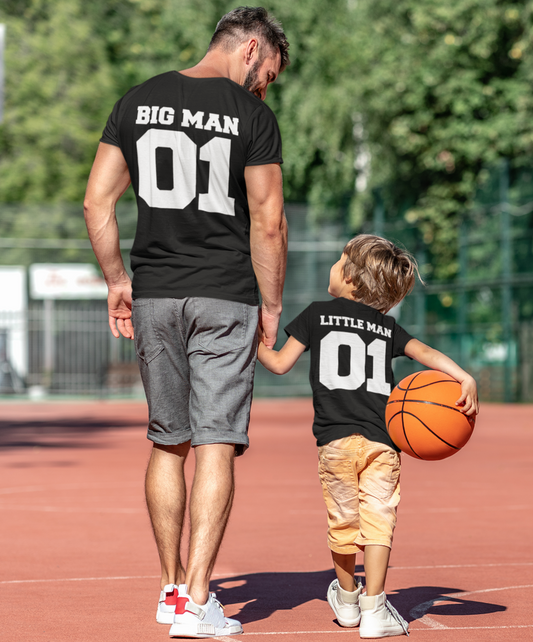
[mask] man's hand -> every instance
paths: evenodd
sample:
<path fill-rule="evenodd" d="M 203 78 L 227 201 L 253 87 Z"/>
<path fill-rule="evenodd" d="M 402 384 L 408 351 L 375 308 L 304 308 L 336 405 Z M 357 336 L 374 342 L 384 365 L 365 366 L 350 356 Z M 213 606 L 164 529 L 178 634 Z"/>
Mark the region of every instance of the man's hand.
<path fill-rule="evenodd" d="M 125 338 L 134 339 L 134 329 L 131 321 L 132 311 L 132 292 L 131 281 L 129 281 L 116 285 L 108 286 L 108 303 L 109 325 L 112 333 L 114 337 L 119 338 L 121 333 Z"/>
<path fill-rule="evenodd" d="M 113 336 L 119 338 L 120 334 L 127 338 L 133 339 L 134 335 L 131 319 L 132 296 L 131 281 L 125 269 L 120 248 L 119 232 L 115 211 L 116 203 L 127 188 L 130 182 L 128 167 L 120 149 L 112 145 L 100 143 L 94 164 L 91 171 L 84 203 L 84 213 L 90 240 L 108 287 L 108 304 L 109 324 Z"/>
<path fill-rule="evenodd" d="M 267 348 L 273 349 L 276 342 L 280 316 L 279 314 L 272 314 L 267 311 L 263 305 L 260 310 L 259 321 L 260 334 L 261 340 Z"/>

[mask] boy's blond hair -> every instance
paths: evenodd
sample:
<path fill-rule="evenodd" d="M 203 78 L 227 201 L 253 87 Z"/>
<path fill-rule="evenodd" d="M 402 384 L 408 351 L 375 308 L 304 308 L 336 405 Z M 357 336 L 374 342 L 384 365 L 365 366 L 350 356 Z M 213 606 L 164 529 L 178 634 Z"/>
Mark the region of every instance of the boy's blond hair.
<path fill-rule="evenodd" d="M 383 313 L 387 312 L 401 301 L 414 287 L 416 275 L 420 277 L 416 260 L 409 252 L 396 246 L 386 239 L 373 235 L 363 234 L 355 237 L 347 243 L 343 251 L 346 257 L 343 269 L 344 278 L 353 284 L 352 296 L 354 300 L 365 304 L 378 310 Z"/>

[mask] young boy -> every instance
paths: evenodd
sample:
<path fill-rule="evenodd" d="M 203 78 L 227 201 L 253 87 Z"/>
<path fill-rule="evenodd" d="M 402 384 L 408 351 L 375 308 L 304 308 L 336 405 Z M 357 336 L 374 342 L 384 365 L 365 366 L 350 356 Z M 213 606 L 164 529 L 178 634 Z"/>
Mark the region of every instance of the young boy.
<path fill-rule="evenodd" d="M 417 271 L 416 263 L 410 255 L 385 239 L 370 235 L 360 235 L 348 242 L 339 261 L 331 268 L 328 292 L 336 299 L 325 302 L 314 302 L 285 328 L 289 338 L 279 352 L 269 349 L 260 342 L 258 358 L 265 367 L 276 374 L 284 374 L 290 370 L 304 351 L 311 349 L 310 377 L 315 414 L 313 431 L 317 441 L 319 457 L 319 473 L 328 514 L 328 543 L 337 577 L 328 588 L 327 599 L 341 626 L 354 627 L 360 623 L 360 638 L 375 638 L 408 634 L 408 625 L 387 600 L 384 590 L 399 497 L 400 457 L 386 430 L 385 407 L 394 383 L 391 363 L 393 357 L 405 355 L 428 367 L 449 374 L 461 383 L 462 394 L 456 403 L 466 415 L 478 413 L 477 387 L 474 379 L 448 357 L 413 338 L 386 313 L 403 299 L 413 288 Z M 363 551 L 367 594 L 362 594 L 362 582 L 354 577 L 356 553 Z"/>

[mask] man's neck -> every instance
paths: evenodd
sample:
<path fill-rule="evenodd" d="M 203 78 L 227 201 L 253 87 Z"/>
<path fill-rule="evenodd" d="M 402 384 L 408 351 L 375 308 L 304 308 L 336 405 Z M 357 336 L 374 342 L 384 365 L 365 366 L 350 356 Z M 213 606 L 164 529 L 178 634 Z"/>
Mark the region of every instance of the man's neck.
<path fill-rule="evenodd" d="M 186 76 L 196 78 L 229 78 L 241 85 L 241 79 L 242 71 L 236 57 L 232 54 L 226 54 L 216 49 L 208 52 L 198 64 L 190 68 L 180 71 L 180 73 Z"/>

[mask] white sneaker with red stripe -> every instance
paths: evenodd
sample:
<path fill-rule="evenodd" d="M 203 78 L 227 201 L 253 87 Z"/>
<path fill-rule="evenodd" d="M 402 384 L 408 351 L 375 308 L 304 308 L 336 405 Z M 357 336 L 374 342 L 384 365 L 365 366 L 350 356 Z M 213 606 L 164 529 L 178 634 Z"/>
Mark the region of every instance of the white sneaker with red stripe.
<path fill-rule="evenodd" d="M 239 634 L 243 632 L 241 623 L 236 620 L 224 617 L 222 605 L 218 601 L 214 593 L 209 594 L 206 604 L 202 605 L 195 604 L 187 593 L 187 585 L 179 585 L 174 620 L 169 633 L 170 637 L 203 638 Z"/>
<path fill-rule="evenodd" d="M 161 590 L 156 616 L 157 622 L 163 624 L 172 624 L 174 620 L 174 616 L 175 612 L 178 593 L 178 586 L 174 584 L 170 584 L 165 586 L 163 590 Z"/>

